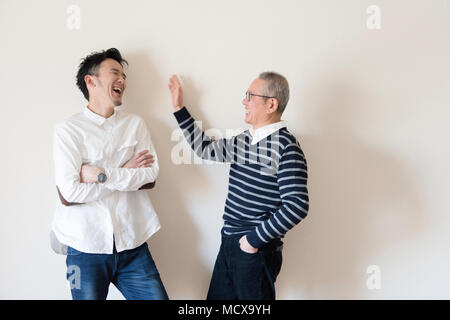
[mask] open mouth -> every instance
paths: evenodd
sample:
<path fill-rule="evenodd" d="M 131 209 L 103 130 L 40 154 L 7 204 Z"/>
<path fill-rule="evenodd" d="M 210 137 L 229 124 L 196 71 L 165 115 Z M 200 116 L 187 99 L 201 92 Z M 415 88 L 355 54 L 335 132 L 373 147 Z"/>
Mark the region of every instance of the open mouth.
<path fill-rule="evenodd" d="M 123 91 L 122 89 L 118 87 L 114 87 L 113 90 L 114 92 L 120 96 L 120 94 L 121 96 Z"/>

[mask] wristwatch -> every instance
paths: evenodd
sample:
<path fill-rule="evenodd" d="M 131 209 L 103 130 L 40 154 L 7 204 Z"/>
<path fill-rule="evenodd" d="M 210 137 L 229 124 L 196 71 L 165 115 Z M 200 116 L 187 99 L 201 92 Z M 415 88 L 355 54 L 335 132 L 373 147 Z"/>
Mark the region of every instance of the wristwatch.
<path fill-rule="evenodd" d="M 100 183 L 104 183 L 107 179 L 107 177 L 105 173 L 102 173 L 98 174 L 98 182 Z"/>

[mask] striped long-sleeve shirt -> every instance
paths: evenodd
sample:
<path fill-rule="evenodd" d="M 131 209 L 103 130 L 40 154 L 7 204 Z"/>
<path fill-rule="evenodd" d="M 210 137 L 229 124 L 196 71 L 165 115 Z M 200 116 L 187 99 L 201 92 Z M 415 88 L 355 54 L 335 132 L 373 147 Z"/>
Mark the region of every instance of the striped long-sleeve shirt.
<path fill-rule="evenodd" d="M 248 130 L 229 139 L 222 139 L 214 140 L 207 136 L 196 123 L 185 107 L 174 114 L 185 137 L 196 154 L 203 159 L 230 163 L 229 184 L 223 217 L 224 223 L 221 233 L 225 236 L 247 235 L 247 240 L 254 248 L 259 248 L 274 238 L 281 238 L 293 227 L 306 217 L 309 207 L 307 184 L 307 163 L 303 152 L 296 138 L 284 127 L 269 135 L 256 144 L 251 144 L 252 136 Z"/>

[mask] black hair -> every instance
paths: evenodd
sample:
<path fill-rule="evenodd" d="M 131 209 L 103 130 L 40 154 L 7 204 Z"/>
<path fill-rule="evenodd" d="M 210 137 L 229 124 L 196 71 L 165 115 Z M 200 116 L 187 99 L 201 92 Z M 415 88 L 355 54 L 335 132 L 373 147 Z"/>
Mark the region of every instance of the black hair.
<path fill-rule="evenodd" d="M 115 60 L 123 66 L 124 64 L 128 65 L 128 62 L 124 59 L 122 57 L 118 49 L 114 48 L 110 48 L 110 49 L 92 53 L 83 59 L 79 66 L 78 72 L 76 78 L 76 83 L 78 87 L 82 92 L 85 98 L 89 101 L 89 94 L 84 78 L 87 75 L 94 75 L 98 73 L 98 68 L 103 61 L 110 58 Z"/>

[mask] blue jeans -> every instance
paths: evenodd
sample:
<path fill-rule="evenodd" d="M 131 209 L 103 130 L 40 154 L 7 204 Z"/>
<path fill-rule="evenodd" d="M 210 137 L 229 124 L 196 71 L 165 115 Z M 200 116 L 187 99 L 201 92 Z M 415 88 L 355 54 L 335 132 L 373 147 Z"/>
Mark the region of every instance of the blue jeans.
<path fill-rule="evenodd" d="M 158 271 L 150 253 L 147 243 L 145 243 L 134 249 L 117 252 L 115 246 L 112 254 L 97 254 L 85 253 L 78 251 L 72 247 L 68 247 L 66 263 L 67 267 L 67 278 L 69 282 L 73 300 L 105 300 L 107 296 L 110 283 L 113 283 L 124 296 L 127 300 L 167 300 L 168 296 L 162 282 Z"/>
<path fill-rule="evenodd" d="M 282 262 L 282 247 L 283 243 L 279 238 L 274 239 L 259 249 L 257 253 L 252 254 L 241 251 L 239 241 L 240 237 L 222 237 L 222 241 L 215 264 L 207 296 L 207 300 L 275 300 L 275 282 L 281 268 Z"/>

